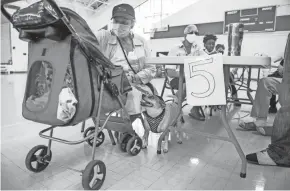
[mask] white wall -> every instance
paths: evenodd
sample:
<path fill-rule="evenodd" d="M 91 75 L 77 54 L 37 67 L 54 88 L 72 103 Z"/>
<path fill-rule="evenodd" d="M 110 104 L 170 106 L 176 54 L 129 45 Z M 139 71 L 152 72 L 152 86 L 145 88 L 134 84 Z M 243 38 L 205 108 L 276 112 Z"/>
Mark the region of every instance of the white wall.
<path fill-rule="evenodd" d="M 277 10 L 277 16 L 282 15 L 290 15 L 290 5 L 285 4 L 290 4 L 290 0 L 201 0 L 196 3 L 163 20 L 163 22 L 171 26 L 178 26 L 182 25 L 204 23 L 215 22 L 219 22 L 224 20 L 224 12 L 230 10 L 249 8 L 273 5 L 278 5 Z M 243 42 L 242 51 L 241 55 L 248 56 L 253 55 L 258 52 L 266 54 L 270 56 L 274 56 L 284 51 L 288 34 L 290 31 L 286 31 L 284 32 L 253 33 L 245 33 Z M 156 39 L 150 40 L 150 43 L 153 56 L 158 51 L 168 51 L 175 44 L 179 42 L 183 38 L 172 38 L 168 39 Z M 217 43 L 223 44 L 227 47 L 227 35 L 217 35 L 218 39 Z M 197 42 L 203 47 L 202 39 L 203 37 L 202 35 Z"/>
<path fill-rule="evenodd" d="M 200 0 L 175 14 L 172 15 L 164 19 L 162 22 L 164 25 L 177 26 L 182 25 L 186 25 L 190 23 L 194 24 L 203 23 L 215 22 L 219 22 L 224 20 L 224 12 L 226 11 L 242 9 L 260 7 L 272 5 L 283 5 L 290 4 L 290 0 Z M 289 15 L 290 9 L 284 6 L 285 7 L 277 7 L 277 16 L 288 14 Z"/>
<path fill-rule="evenodd" d="M 244 36 L 241 55 L 246 56 L 252 56 L 256 53 L 261 53 L 265 54 L 269 56 L 275 56 L 279 54 L 284 51 L 286 44 L 287 37 L 289 32 L 276 32 L 272 33 L 263 33 L 265 34 L 257 33 L 248 33 L 244 34 Z M 152 56 L 156 55 L 156 52 L 169 51 L 171 47 L 172 47 L 180 42 L 183 38 L 170 38 L 168 39 L 158 39 L 150 40 L 150 45 L 152 52 Z M 216 43 L 217 44 L 224 44 L 227 51 L 227 35 L 217 35 L 218 39 Z M 203 36 L 199 36 L 197 42 L 202 48 L 203 46 Z"/>
<path fill-rule="evenodd" d="M 1 24 L 1 63 L 8 63 L 8 62 L 11 58 L 11 49 L 10 32 L 9 23 L 3 23 L 5 24 Z"/>
<path fill-rule="evenodd" d="M 26 72 L 28 68 L 28 42 L 20 40 L 19 37 L 19 32 L 15 29 L 14 29 L 12 25 L 9 26 L 11 26 L 10 30 L 11 38 L 11 43 L 12 51 L 11 49 L 12 57 L 12 69 L 10 70 L 17 72 Z"/>

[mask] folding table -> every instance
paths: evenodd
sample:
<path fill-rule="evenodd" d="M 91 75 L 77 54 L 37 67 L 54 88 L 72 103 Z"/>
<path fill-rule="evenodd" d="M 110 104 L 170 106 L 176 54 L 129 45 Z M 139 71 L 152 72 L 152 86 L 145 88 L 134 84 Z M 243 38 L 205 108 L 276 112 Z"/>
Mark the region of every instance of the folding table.
<path fill-rule="evenodd" d="M 227 91 L 229 86 L 229 82 L 230 68 L 240 67 L 242 68 L 246 67 L 255 68 L 265 68 L 270 67 L 271 63 L 271 57 L 240 56 L 223 56 L 224 74 L 225 88 L 226 92 L 226 96 L 227 96 Z M 212 134 L 196 131 L 191 132 L 207 137 L 220 140 L 225 141 L 231 142 L 235 147 L 239 155 L 242 162 L 240 177 L 245 178 L 246 176 L 247 163 L 244 152 L 242 150 L 240 145 L 231 129 L 228 122 L 226 118 L 226 105 L 223 105 L 222 108 L 221 117 L 224 127 L 228 133 L 228 137 L 223 137 Z M 162 65 L 166 64 L 167 65 L 179 65 L 180 68 L 179 73 L 179 83 L 178 100 L 182 100 L 183 85 L 184 71 L 184 60 L 192 57 L 185 56 L 187 57 L 182 56 L 178 57 L 158 57 L 146 58 L 146 64 Z M 168 127 L 168 130 L 162 133 L 158 141 L 158 146 L 157 150 L 161 152 L 161 143 L 165 136 L 170 130 Z M 179 114 L 174 121 L 176 121 L 178 117 L 181 113 L 182 107 L 182 101 L 178 101 Z M 228 102 L 227 97 L 226 97 L 227 102 Z"/>

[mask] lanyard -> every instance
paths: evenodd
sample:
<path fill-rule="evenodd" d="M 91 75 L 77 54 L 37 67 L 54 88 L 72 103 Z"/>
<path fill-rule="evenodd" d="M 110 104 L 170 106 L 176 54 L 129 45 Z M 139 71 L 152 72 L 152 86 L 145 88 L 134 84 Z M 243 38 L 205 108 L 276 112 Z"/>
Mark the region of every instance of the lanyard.
<path fill-rule="evenodd" d="M 133 67 L 132 66 L 129 61 L 126 53 L 123 47 L 123 45 L 122 45 L 120 40 L 118 36 L 116 34 L 116 37 L 118 41 L 118 43 L 119 43 L 125 58 L 129 66 L 134 73 L 135 74 L 137 74 Z M 135 48 L 133 43 L 132 42 L 133 46 L 133 52 Z"/>

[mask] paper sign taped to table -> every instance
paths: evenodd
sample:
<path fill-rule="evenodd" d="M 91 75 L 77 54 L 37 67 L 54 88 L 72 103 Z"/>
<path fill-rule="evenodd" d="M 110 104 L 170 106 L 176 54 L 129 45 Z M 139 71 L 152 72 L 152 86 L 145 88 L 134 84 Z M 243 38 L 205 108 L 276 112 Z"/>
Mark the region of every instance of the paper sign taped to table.
<path fill-rule="evenodd" d="M 186 80 L 187 103 L 194 106 L 213 105 L 226 105 L 225 85 L 224 80 L 223 63 L 223 59 L 221 55 L 213 55 L 211 56 L 202 56 L 190 58 L 184 60 L 184 69 Z"/>

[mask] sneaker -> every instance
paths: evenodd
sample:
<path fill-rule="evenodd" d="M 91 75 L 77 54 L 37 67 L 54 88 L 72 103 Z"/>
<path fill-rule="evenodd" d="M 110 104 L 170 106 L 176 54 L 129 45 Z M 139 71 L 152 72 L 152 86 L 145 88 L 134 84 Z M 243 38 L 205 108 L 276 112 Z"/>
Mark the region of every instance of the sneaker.
<path fill-rule="evenodd" d="M 250 131 L 256 131 L 257 129 L 257 127 L 255 123 L 253 122 L 242 122 L 239 124 L 239 128 L 240 127 L 245 130 Z"/>
<path fill-rule="evenodd" d="M 262 127 L 257 127 L 256 131 L 257 129 L 257 133 L 258 132 L 262 135 L 267 136 L 271 136 L 273 131 L 273 126 L 260 126 Z"/>

